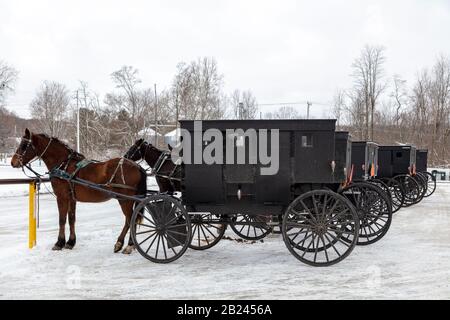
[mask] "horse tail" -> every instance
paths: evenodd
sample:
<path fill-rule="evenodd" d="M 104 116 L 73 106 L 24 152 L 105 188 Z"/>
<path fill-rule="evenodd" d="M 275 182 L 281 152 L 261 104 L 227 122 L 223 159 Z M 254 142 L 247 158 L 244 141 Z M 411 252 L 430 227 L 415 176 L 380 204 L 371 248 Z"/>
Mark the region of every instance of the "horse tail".
<path fill-rule="evenodd" d="M 141 179 L 140 180 L 137 187 L 137 195 L 145 197 L 147 193 L 147 174 L 145 170 L 141 168 L 139 168 L 140 170 Z M 136 222 L 140 224 L 142 221 L 143 217 L 141 216 L 139 216 Z M 144 210 L 144 206 L 140 211 L 141 214 L 143 214 Z M 135 207 L 140 203 L 136 201 L 135 206 Z"/>

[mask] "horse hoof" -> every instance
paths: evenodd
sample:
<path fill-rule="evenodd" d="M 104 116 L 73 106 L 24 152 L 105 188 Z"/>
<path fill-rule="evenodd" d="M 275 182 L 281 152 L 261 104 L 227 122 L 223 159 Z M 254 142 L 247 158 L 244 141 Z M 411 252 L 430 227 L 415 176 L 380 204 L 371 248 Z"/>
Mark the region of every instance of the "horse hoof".
<path fill-rule="evenodd" d="M 67 249 L 71 249 L 69 250 L 73 249 L 76 243 L 76 238 L 72 238 L 74 239 L 69 239 L 65 244 L 64 248 Z"/>
<path fill-rule="evenodd" d="M 128 246 L 121 252 L 124 254 L 131 254 L 134 248 L 133 246 Z"/>
<path fill-rule="evenodd" d="M 123 243 L 119 242 L 117 242 L 114 247 L 114 253 L 115 253 L 119 252 L 122 248 L 123 247 Z"/>
<path fill-rule="evenodd" d="M 54 251 L 61 251 L 62 249 L 62 247 L 57 245 L 54 245 L 52 249 Z"/>

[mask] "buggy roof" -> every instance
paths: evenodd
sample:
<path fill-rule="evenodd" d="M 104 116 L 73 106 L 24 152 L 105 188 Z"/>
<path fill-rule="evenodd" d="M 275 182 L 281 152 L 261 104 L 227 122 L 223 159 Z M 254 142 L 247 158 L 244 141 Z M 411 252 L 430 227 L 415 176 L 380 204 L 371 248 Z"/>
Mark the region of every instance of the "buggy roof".
<path fill-rule="evenodd" d="M 415 149 L 416 147 L 412 145 L 381 145 L 379 146 L 380 150 L 387 150 L 385 151 L 394 150 L 404 150 Z"/>
<path fill-rule="evenodd" d="M 367 145 L 374 146 L 379 146 L 378 144 L 372 141 L 353 141 L 352 144 L 354 145 L 363 146 Z"/>
<path fill-rule="evenodd" d="M 248 129 L 252 128 L 257 130 L 260 129 L 278 129 L 282 131 L 334 131 L 335 129 L 336 119 L 320 119 L 308 120 L 304 119 L 298 120 L 282 120 L 265 119 L 261 120 L 201 120 L 203 130 L 213 128 L 221 130 L 232 129 Z M 194 130 L 194 120 L 180 120 L 181 127 L 190 131 Z"/>
<path fill-rule="evenodd" d="M 335 134 L 335 138 L 338 139 L 342 139 L 344 140 L 351 139 L 351 136 L 349 132 L 347 131 L 336 131 Z"/>

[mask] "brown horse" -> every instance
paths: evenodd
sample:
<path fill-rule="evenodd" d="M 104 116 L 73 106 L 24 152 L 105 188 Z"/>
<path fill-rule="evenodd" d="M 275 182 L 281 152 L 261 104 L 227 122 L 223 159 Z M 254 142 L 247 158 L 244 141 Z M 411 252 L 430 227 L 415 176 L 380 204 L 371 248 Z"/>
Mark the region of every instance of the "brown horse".
<path fill-rule="evenodd" d="M 180 167 L 176 165 L 172 162 L 170 154 L 158 149 L 143 139 L 139 139 L 135 143 L 127 152 L 124 156 L 126 158 L 134 161 L 138 161 L 144 159 L 150 167 L 154 170 L 153 172 L 156 178 L 157 183 L 161 192 L 166 192 L 170 194 L 174 193 L 176 191 L 181 191 L 181 174 Z M 161 161 L 161 157 L 165 155 L 164 161 Z"/>
<path fill-rule="evenodd" d="M 105 187 L 105 189 L 131 196 L 146 194 L 146 172 L 133 162 L 122 158 L 117 158 L 102 162 L 93 162 L 86 161 L 84 156 L 74 151 L 59 140 L 43 134 L 34 134 L 26 129 L 20 144 L 13 157 L 11 163 L 12 167 L 19 168 L 25 166 L 36 158 L 42 159 L 49 171 L 56 169 L 61 169 L 74 176 Z M 111 195 L 101 191 L 97 191 L 90 188 L 51 176 L 51 183 L 56 196 L 59 213 L 59 233 L 57 241 L 52 249 L 57 250 L 64 248 L 71 249 L 75 246 L 76 240 L 75 230 L 76 202 L 103 202 L 111 199 Z M 118 199 L 125 218 L 125 224 L 114 247 L 114 253 L 122 249 L 126 235 L 129 229 L 132 214 L 136 201 Z M 69 218 L 70 232 L 69 240 L 65 242 L 65 227 L 67 214 Z M 128 254 L 133 251 L 133 243 L 130 235 L 128 245 L 122 252 Z M 83 159 L 85 164 L 81 165 Z"/>

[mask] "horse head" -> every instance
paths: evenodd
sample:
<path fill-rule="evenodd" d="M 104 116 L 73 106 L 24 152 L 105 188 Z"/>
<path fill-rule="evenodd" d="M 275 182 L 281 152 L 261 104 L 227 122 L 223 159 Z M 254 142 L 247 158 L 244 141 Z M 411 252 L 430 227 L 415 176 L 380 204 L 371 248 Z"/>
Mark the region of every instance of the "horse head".
<path fill-rule="evenodd" d="M 26 165 L 38 155 L 36 148 L 37 143 L 36 138 L 30 131 L 28 128 L 27 128 L 16 151 L 15 152 L 13 157 L 11 161 L 11 166 L 15 168 L 19 168 Z"/>
<path fill-rule="evenodd" d="M 129 159 L 134 161 L 138 161 L 144 158 L 145 156 L 146 151 L 150 145 L 145 140 L 141 138 L 136 141 L 125 154 L 123 158 Z"/>

